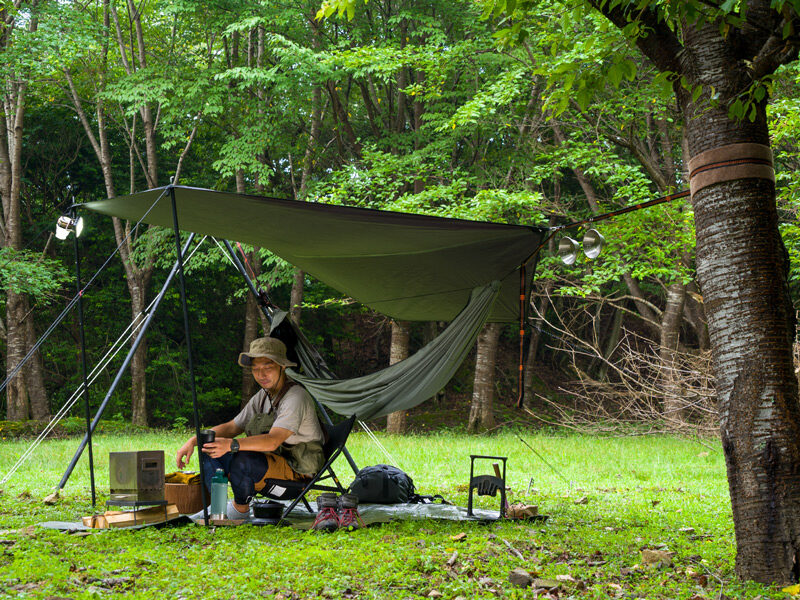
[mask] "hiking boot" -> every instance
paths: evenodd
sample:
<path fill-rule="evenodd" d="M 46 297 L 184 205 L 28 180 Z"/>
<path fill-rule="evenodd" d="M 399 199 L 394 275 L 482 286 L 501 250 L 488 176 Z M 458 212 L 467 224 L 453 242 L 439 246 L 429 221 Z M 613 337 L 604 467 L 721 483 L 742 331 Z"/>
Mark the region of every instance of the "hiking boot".
<path fill-rule="evenodd" d="M 318 496 L 316 500 L 318 511 L 316 518 L 310 529 L 324 531 L 333 531 L 339 528 L 339 517 L 337 513 L 338 505 L 338 499 L 335 493 L 323 493 Z"/>
<path fill-rule="evenodd" d="M 365 526 L 365 525 L 359 514 L 357 509 L 359 500 L 357 496 L 353 494 L 343 494 L 339 499 L 339 527 L 349 530 L 354 530 Z"/>

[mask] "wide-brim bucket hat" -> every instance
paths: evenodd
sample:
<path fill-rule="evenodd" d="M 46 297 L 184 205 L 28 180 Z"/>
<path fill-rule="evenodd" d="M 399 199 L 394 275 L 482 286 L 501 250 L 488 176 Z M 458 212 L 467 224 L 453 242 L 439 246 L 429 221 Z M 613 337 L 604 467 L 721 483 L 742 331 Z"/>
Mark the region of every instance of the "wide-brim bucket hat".
<path fill-rule="evenodd" d="M 287 349 L 285 345 L 281 340 L 271 337 L 261 337 L 252 341 L 250 345 L 249 351 L 240 353 L 238 360 L 238 364 L 244 367 L 251 367 L 253 358 L 268 358 L 283 367 L 294 367 L 298 365 L 287 358 Z"/>

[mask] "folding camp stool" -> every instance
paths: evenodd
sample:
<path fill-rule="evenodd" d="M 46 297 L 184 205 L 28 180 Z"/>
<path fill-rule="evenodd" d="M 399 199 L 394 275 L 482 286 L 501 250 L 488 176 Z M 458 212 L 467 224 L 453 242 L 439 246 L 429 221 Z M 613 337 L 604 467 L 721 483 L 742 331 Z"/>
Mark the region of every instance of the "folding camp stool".
<path fill-rule="evenodd" d="M 496 496 L 498 489 L 500 492 L 500 505 L 499 518 L 503 518 L 505 514 L 506 503 L 506 465 L 507 457 L 479 455 L 470 455 L 471 460 L 468 505 L 467 512 L 468 516 L 473 516 L 473 493 L 476 489 L 479 496 Z M 495 475 L 474 475 L 475 459 L 502 461 L 502 476 L 499 472 L 495 465 Z"/>

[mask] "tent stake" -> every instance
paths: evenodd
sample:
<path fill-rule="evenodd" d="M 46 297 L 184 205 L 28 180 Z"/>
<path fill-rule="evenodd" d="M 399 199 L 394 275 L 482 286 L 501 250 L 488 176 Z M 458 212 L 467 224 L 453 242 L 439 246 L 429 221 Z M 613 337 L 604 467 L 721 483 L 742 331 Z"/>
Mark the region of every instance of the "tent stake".
<path fill-rule="evenodd" d="M 151 309 L 133 343 L 129 352 L 118 371 L 91 424 L 89 431 L 84 437 L 55 491 L 63 489 L 87 444 L 89 436 L 94 432 L 107 405 L 120 382 L 124 373 L 130 364 L 133 356 L 141 343 L 166 292 L 178 270 L 177 262 L 173 267 L 153 304 Z M 193 232 L 189 237 L 184 248 L 184 252 L 188 249 L 194 238 Z"/>
<path fill-rule="evenodd" d="M 204 462 L 206 458 L 199 444 L 200 436 L 200 424 L 193 364 L 193 357 L 187 300 L 185 284 L 183 261 L 184 252 L 181 248 L 180 241 L 180 231 L 178 221 L 177 208 L 174 187 L 170 186 L 170 192 L 177 257 L 178 274 L 187 350 L 187 357 L 190 379 L 190 386 L 192 398 L 193 415 L 197 442 L 198 457 L 200 468 L 200 479 L 204 521 L 205 526 L 209 526 L 208 503 L 207 492 L 205 482 L 205 475 Z"/>
<path fill-rule="evenodd" d="M 88 451 L 92 502 L 93 508 L 96 504 L 96 494 L 92 439 L 91 414 L 89 398 L 88 376 L 86 354 L 84 323 L 84 319 L 82 301 L 83 291 L 81 287 L 81 280 L 79 247 L 76 233 L 73 238 L 77 294 L 77 303 L 80 347 L 81 355 L 83 396 L 84 396 L 86 426 L 88 445 Z"/>
<path fill-rule="evenodd" d="M 256 299 L 262 311 L 269 322 L 272 323 L 272 316 L 267 306 L 263 303 L 260 295 L 253 282 L 247 273 L 245 269 L 228 240 L 223 240 L 223 242 L 241 275 L 242 275 L 250 291 Z M 327 424 L 334 425 L 324 406 L 311 396 Z M 355 474 L 359 471 L 358 466 L 345 446 L 342 451 Z"/>

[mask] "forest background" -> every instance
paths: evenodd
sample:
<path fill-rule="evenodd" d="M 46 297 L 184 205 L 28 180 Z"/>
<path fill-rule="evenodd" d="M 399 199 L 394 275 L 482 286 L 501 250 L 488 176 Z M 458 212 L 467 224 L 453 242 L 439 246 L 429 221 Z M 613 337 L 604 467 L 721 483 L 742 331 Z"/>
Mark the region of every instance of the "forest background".
<path fill-rule="evenodd" d="M 482 19 L 481 6 L 471 2 L 371 1 L 349 19 L 316 19 L 320 3 L 148 1 L 39 2 L 4 2 L 0 54 L 4 99 L 0 152 L 3 217 L 0 237 L 0 349 L 8 374 L 74 295 L 72 245 L 52 239 L 55 219 L 71 205 L 175 183 L 301 200 L 521 224 L 559 225 L 686 188 L 686 146 L 670 77 L 655 70 L 606 19 L 559 2 L 541 3 L 524 38 L 500 19 Z M 551 246 L 541 259 L 532 295 L 524 375 L 524 404 L 540 422 L 585 427 L 629 426 L 715 432 L 716 414 L 703 300 L 696 282 L 692 209 L 687 199 L 602 222 L 607 245 L 598 260 L 559 265 Z M 397 323 L 360 306 L 264 250 L 245 247 L 250 266 L 277 305 L 288 308 L 337 374 L 344 377 L 370 372 L 406 356 L 436 335 L 443 323 Z M 234 359 L 265 326 L 238 275 L 215 245 L 206 242 L 189 262 L 187 283 L 199 404 L 205 424 L 227 418 L 254 389 Z M 90 364 L 95 364 L 152 299 L 175 259 L 171 232 L 152 228 L 129 232 L 132 225 L 85 213 L 86 228 L 79 241 L 84 279 L 90 279 L 118 244 L 121 251 L 83 297 Z M 190 412 L 184 332 L 177 289 L 172 289 L 106 413 L 112 421 L 162 427 L 186 425 Z M 475 352 L 443 393 L 416 413 L 389 416 L 390 431 L 429 427 L 431 407 L 445 415 L 438 422 L 476 432 L 495 428 L 497 414 L 516 403 L 517 326 L 489 325 L 482 331 Z M 800 308 L 800 196 L 796 134 L 800 120 L 797 64 L 781 67 L 769 81 L 769 119 L 776 165 L 780 228 L 791 261 L 790 290 L 795 309 Z M 16 422 L 45 419 L 60 409 L 80 384 L 78 320 L 73 312 L 8 387 L 0 417 Z M 93 391 L 109 384 L 120 357 L 97 378 Z M 748 119 L 745 96 L 730 109 Z"/>

